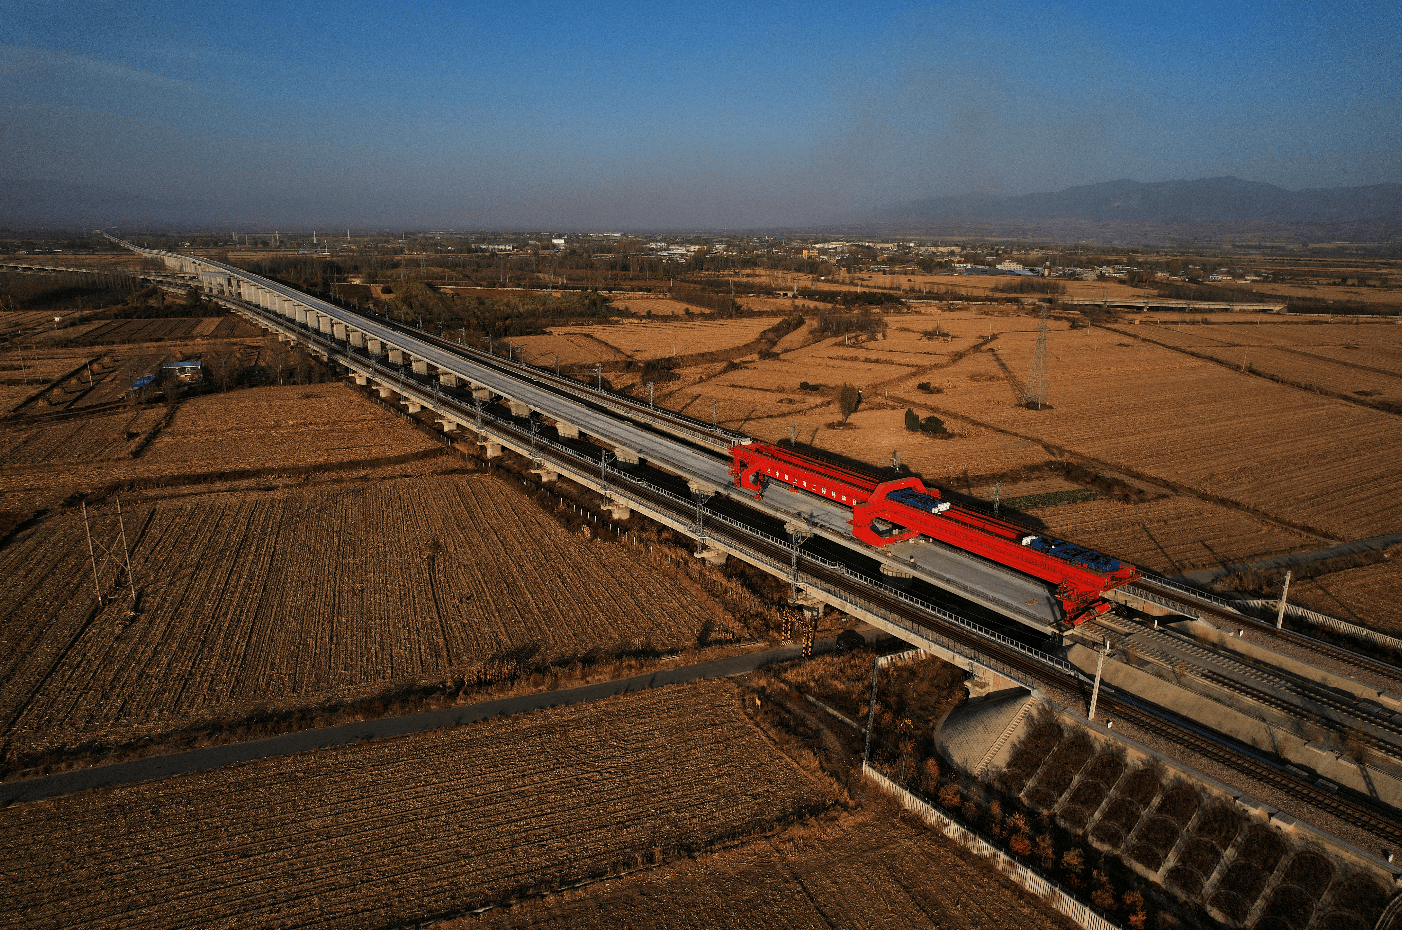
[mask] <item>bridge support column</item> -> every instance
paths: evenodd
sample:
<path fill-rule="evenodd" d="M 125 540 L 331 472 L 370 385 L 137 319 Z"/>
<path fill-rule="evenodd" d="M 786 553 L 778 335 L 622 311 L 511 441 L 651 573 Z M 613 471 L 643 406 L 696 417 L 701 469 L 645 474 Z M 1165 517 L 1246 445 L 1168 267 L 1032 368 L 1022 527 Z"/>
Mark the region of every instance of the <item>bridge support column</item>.
<path fill-rule="evenodd" d="M 473 398 L 484 401 L 489 401 L 493 398 L 490 390 L 484 387 L 474 387 L 472 390 Z"/>
<path fill-rule="evenodd" d="M 717 548 L 710 544 L 709 540 L 706 540 L 694 554 L 695 557 L 712 565 L 719 567 L 725 566 L 728 558 L 728 554 L 724 550 Z"/>
<path fill-rule="evenodd" d="M 615 498 L 610 498 L 604 505 L 604 509 L 608 510 L 614 520 L 622 521 L 630 518 L 632 512 L 630 504 L 627 501 Z"/>
<path fill-rule="evenodd" d="M 805 589 L 800 589 L 798 596 L 791 601 L 792 605 L 800 607 L 806 614 L 820 620 L 828 604 Z"/>
<path fill-rule="evenodd" d="M 332 332 L 333 338 L 340 340 L 344 340 L 347 334 L 347 330 L 345 324 L 340 322 L 332 322 Z"/>
<path fill-rule="evenodd" d="M 326 334 L 331 334 L 332 330 L 333 320 L 330 316 L 323 314 L 318 314 L 318 328 L 321 333 Z"/>
<path fill-rule="evenodd" d="M 377 384 L 376 389 L 381 399 L 388 400 L 395 396 L 395 392 L 391 389 L 382 384 Z"/>
<path fill-rule="evenodd" d="M 580 434 L 579 429 L 576 425 L 556 420 L 555 423 L 556 430 L 561 438 L 578 439 Z"/>
<path fill-rule="evenodd" d="M 459 382 L 458 376 L 450 372 L 440 372 L 438 376 L 441 385 L 445 387 L 454 387 L 458 386 Z"/>
<path fill-rule="evenodd" d="M 528 417 L 530 413 L 530 407 L 526 404 L 520 402 L 513 399 L 508 398 L 507 401 L 512 416 L 519 417 Z"/>
<path fill-rule="evenodd" d="M 531 474 L 536 475 L 542 483 L 552 483 L 558 479 L 559 473 L 542 464 L 540 467 L 531 469 Z"/>
<path fill-rule="evenodd" d="M 362 331 L 348 328 L 347 333 L 347 338 L 350 345 L 356 348 L 365 348 L 365 337 Z"/>
<path fill-rule="evenodd" d="M 616 446 L 615 451 L 617 462 L 622 465 L 636 465 L 640 463 L 640 454 L 634 450 L 624 447 Z"/>
<path fill-rule="evenodd" d="M 412 361 L 412 369 L 415 374 L 422 375 L 428 375 L 428 362 L 423 359 L 414 358 Z"/>
<path fill-rule="evenodd" d="M 479 438 L 478 445 L 483 448 L 487 459 L 493 459 L 502 455 L 502 447 L 500 443 L 483 436 Z"/>
<path fill-rule="evenodd" d="M 421 404 L 418 401 L 411 398 L 404 398 L 399 402 L 406 407 L 408 413 L 413 414 L 420 412 L 423 409 Z"/>
<path fill-rule="evenodd" d="M 384 345 L 380 339 L 373 337 L 367 337 L 366 342 L 366 347 L 369 353 L 373 356 L 379 356 L 384 354 Z"/>
<path fill-rule="evenodd" d="M 388 353 L 389 363 L 396 365 L 402 365 L 405 360 L 405 354 L 402 350 L 392 347 L 388 347 Z"/>
<path fill-rule="evenodd" d="M 440 418 L 435 421 L 440 425 L 444 433 L 450 433 L 456 431 L 459 425 L 455 420 L 444 418 Z"/>
<path fill-rule="evenodd" d="M 366 386 L 369 380 L 367 376 L 359 372 L 353 372 L 352 376 L 357 386 Z"/>

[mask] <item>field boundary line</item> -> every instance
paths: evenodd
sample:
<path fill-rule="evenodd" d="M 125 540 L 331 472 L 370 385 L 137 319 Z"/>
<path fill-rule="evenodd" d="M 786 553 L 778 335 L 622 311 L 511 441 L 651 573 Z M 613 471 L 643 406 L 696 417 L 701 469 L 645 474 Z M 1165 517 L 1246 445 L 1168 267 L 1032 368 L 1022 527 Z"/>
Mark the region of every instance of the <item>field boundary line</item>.
<path fill-rule="evenodd" d="M 801 643 L 568 688 L 513 696 L 465 705 L 296 731 L 263 738 L 153 756 L 0 784 L 0 807 L 96 789 L 161 779 L 258 760 L 480 722 L 500 716 L 513 716 L 556 707 L 587 703 L 632 692 L 748 673 L 770 664 L 803 656 Z M 835 636 L 814 643 L 814 652 L 825 652 L 835 647 Z"/>
<path fill-rule="evenodd" d="M 883 791 L 901 803 L 903 807 L 919 816 L 925 824 L 975 854 L 993 863 L 997 869 L 1025 891 L 1047 903 L 1060 913 L 1074 921 L 1085 930 L 1121 930 L 1117 926 L 1094 912 L 1090 907 L 1074 898 L 1058 884 L 1034 872 L 891 780 L 865 762 L 862 767 L 862 773 Z"/>

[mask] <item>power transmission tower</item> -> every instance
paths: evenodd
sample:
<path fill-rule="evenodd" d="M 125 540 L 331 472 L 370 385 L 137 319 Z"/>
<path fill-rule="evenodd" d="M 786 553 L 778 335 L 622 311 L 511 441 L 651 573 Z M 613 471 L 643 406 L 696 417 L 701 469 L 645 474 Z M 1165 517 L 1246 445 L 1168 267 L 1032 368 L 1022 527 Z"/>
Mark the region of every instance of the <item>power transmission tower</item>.
<path fill-rule="evenodd" d="M 1024 406 L 1031 408 L 1035 405 L 1039 411 L 1047 402 L 1048 387 L 1047 366 L 1047 346 L 1049 309 L 1044 305 L 1041 314 L 1040 323 L 1033 357 L 1030 375 L 1023 400 Z"/>

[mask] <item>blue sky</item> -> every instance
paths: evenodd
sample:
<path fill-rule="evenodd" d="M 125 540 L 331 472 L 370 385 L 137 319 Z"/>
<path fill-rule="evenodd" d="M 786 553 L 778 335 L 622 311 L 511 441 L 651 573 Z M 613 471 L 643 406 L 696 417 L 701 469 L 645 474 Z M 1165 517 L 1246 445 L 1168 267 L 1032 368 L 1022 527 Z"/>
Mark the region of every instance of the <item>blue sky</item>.
<path fill-rule="evenodd" d="M 846 219 L 886 203 L 975 191 L 1015 194 L 1123 178 L 1153 181 L 1231 174 L 1295 189 L 1402 181 L 1402 3 L 1161 4 L 779 3 L 727 4 L 452 3 L 22 2 L 0 2 L 0 177 L 74 181 L 208 203 L 218 214 L 258 222 L 521 228 L 706 228 L 798 225 Z"/>

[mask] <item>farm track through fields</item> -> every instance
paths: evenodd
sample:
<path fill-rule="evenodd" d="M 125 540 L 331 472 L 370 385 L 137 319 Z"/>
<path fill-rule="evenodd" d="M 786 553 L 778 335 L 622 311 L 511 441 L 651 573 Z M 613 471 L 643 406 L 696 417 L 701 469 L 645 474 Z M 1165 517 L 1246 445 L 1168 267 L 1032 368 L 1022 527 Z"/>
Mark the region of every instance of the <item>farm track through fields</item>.
<path fill-rule="evenodd" d="M 0 783 L 0 807 L 101 788 L 166 778 L 252 761 L 454 727 L 491 719 L 530 713 L 544 709 L 594 702 L 618 695 L 715 678 L 742 675 L 771 664 L 801 658 L 804 646 L 793 644 L 634 675 L 550 691 L 538 692 L 425 711 L 304 730 L 275 736 L 170 753 L 155 754 L 128 761 L 97 765 L 62 773 Z M 835 636 L 815 641 L 813 652 L 820 655 L 835 648 Z"/>

